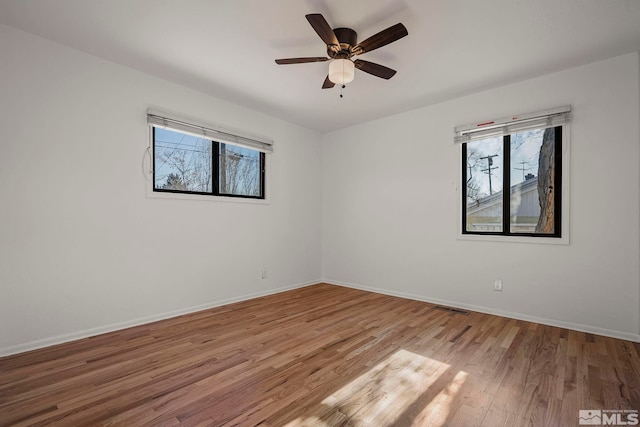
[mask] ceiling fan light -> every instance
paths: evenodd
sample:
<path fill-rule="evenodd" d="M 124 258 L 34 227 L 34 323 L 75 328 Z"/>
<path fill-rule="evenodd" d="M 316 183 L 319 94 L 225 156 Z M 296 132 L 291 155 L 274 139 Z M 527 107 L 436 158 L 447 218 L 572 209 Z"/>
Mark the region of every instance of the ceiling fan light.
<path fill-rule="evenodd" d="M 334 83 L 343 85 L 353 81 L 355 73 L 355 65 L 351 60 L 347 59 L 336 59 L 330 62 L 329 69 L 329 80 Z"/>

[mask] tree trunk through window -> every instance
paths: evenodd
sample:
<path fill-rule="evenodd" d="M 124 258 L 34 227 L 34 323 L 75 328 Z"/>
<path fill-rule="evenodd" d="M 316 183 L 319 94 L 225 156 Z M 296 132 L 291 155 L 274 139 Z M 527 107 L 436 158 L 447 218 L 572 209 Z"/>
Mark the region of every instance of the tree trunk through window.
<path fill-rule="evenodd" d="M 547 128 L 544 132 L 543 137 L 543 141 L 540 149 L 538 171 L 538 193 L 540 208 L 540 214 L 535 232 L 538 233 L 546 233 L 550 234 L 554 233 L 554 211 L 555 201 L 553 184 L 555 180 L 555 163 L 554 159 L 555 145 L 555 132 L 554 128 Z"/>

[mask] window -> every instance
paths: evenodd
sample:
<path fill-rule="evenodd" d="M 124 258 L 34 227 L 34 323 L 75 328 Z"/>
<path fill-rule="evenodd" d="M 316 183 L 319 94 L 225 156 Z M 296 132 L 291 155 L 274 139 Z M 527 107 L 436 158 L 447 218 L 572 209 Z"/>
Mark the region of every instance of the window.
<path fill-rule="evenodd" d="M 470 234 L 561 238 L 562 231 L 563 126 L 567 119 L 568 107 L 562 107 L 560 113 L 545 114 L 537 113 L 526 119 L 516 116 L 509 119 L 465 127 L 456 129 L 456 140 L 463 142 L 461 151 L 462 199 L 462 234 Z"/>
<path fill-rule="evenodd" d="M 265 199 L 265 152 L 271 152 L 271 144 L 233 135 L 216 130 L 149 113 L 148 120 L 152 126 L 153 192 L 160 192 Z"/>

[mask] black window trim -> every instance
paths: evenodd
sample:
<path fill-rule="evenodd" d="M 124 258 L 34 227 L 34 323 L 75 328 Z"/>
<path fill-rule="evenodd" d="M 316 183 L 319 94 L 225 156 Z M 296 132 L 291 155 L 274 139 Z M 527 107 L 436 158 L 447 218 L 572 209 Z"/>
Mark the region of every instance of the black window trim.
<path fill-rule="evenodd" d="M 152 131 L 152 156 L 151 160 L 152 164 L 152 191 L 156 193 L 166 193 L 190 195 L 198 195 L 218 197 L 228 197 L 240 199 L 266 200 L 265 182 L 266 178 L 266 159 L 265 152 L 249 148 L 259 152 L 260 156 L 260 195 L 256 196 L 230 193 L 224 193 L 219 191 L 219 158 L 220 144 L 225 144 L 227 143 L 217 141 L 210 138 L 201 138 L 212 143 L 212 175 L 213 179 L 211 192 L 193 191 L 156 188 L 156 169 L 155 165 L 156 153 L 156 127 L 151 125 Z M 179 130 L 171 129 L 172 132 L 182 132 Z"/>
<path fill-rule="evenodd" d="M 563 125 L 551 126 L 555 129 L 554 142 L 554 153 L 555 173 L 553 186 L 554 196 L 554 233 L 515 233 L 510 231 L 510 205 L 511 191 L 504 191 L 504 186 L 503 184 L 502 199 L 503 208 L 502 221 L 502 231 L 469 231 L 466 229 L 467 207 L 467 167 L 466 163 L 467 157 L 467 144 L 463 142 L 461 152 L 461 174 L 462 178 L 461 185 L 462 200 L 461 209 L 462 214 L 460 219 L 461 223 L 461 234 L 466 235 L 522 237 L 545 238 L 559 239 L 563 238 L 562 221 L 562 214 L 563 160 L 562 156 L 563 150 Z M 510 161 L 510 145 L 511 133 L 507 133 L 503 135 L 503 182 L 510 183 L 511 174 Z"/>

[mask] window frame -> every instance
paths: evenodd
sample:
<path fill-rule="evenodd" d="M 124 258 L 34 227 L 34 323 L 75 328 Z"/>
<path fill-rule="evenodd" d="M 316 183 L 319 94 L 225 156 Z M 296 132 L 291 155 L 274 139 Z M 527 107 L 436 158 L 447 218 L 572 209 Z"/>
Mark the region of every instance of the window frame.
<path fill-rule="evenodd" d="M 525 114 L 514 114 L 497 119 L 480 121 L 455 127 L 451 154 L 453 181 L 453 189 L 457 205 L 457 215 L 452 215 L 452 224 L 454 232 L 454 239 L 460 241 L 473 241 L 521 244 L 565 245 L 571 244 L 571 196 L 570 192 L 571 182 L 571 129 L 572 109 L 570 105 L 562 106 Z M 463 233 L 463 222 L 462 217 L 463 209 L 467 202 L 462 197 L 462 191 L 466 184 L 462 179 L 463 168 L 462 153 L 462 145 L 473 140 L 535 128 L 555 127 L 562 126 L 561 151 L 562 156 L 561 165 L 562 169 L 561 184 L 561 237 L 548 237 L 544 235 L 533 237 L 522 235 L 476 234 Z"/>
<path fill-rule="evenodd" d="M 538 129 L 554 129 L 554 157 L 555 169 L 553 186 L 554 196 L 554 233 L 516 232 L 511 232 L 511 178 L 512 174 L 511 167 L 511 137 L 515 132 L 505 133 L 502 137 L 503 158 L 501 175 L 503 184 L 502 195 L 502 231 L 471 231 L 467 229 L 467 143 L 462 144 L 460 160 L 461 178 L 461 232 L 465 235 L 498 236 L 509 236 L 558 239 L 562 237 L 562 208 L 563 192 L 562 188 L 563 176 L 563 125 L 542 127 Z"/>
<path fill-rule="evenodd" d="M 235 199 L 266 200 L 266 153 L 262 151 L 249 147 L 244 148 L 259 152 L 259 164 L 260 193 L 258 196 L 220 192 L 219 181 L 220 165 L 219 158 L 221 144 L 232 145 L 225 142 L 221 142 L 208 137 L 198 136 L 197 137 L 210 142 L 212 157 L 211 161 L 212 167 L 212 192 L 166 189 L 156 187 L 156 126 L 151 126 L 151 144 L 151 191 L 154 193 L 164 193 L 180 195 L 201 196 L 226 197 Z M 180 130 L 168 128 L 172 132 L 181 133 L 186 135 L 190 134 Z"/>

